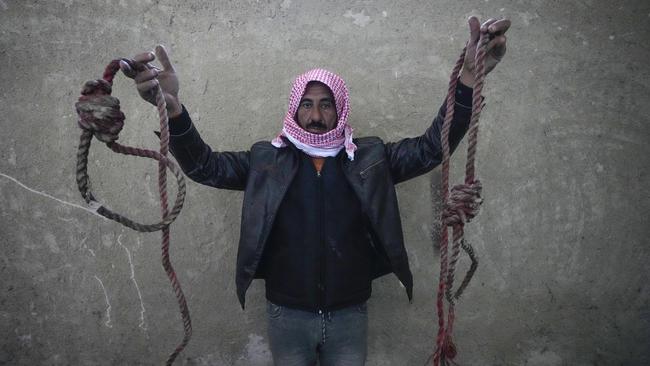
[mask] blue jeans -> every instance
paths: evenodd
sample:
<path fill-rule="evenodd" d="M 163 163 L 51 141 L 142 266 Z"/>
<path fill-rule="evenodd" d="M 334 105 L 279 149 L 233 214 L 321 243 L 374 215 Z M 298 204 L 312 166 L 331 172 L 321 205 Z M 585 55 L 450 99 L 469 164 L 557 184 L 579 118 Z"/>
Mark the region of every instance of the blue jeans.
<path fill-rule="evenodd" d="M 367 348 L 368 316 L 366 303 L 352 306 L 340 310 L 329 312 L 312 312 L 288 308 L 267 301 L 268 332 L 271 352 L 275 366 L 315 366 L 318 359 L 321 366 L 363 366 L 366 360 Z"/>

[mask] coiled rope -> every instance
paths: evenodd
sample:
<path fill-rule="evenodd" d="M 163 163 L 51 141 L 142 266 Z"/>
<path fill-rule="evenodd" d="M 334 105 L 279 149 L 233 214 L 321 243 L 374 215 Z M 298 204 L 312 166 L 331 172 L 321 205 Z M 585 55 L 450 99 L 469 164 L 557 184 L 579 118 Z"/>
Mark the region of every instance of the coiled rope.
<path fill-rule="evenodd" d="M 160 150 L 156 151 L 125 146 L 116 142 L 124 123 L 125 116 L 120 110 L 119 100 L 111 96 L 113 80 L 119 68 L 119 59 L 111 61 L 105 69 L 102 79 L 87 81 L 83 87 L 78 101 L 75 105 L 78 116 L 78 125 L 82 130 L 77 157 L 77 170 L 76 177 L 78 188 L 86 202 L 97 211 L 97 213 L 137 231 L 145 232 L 162 231 L 162 264 L 171 283 L 179 305 L 184 327 L 184 339 L 168 357 L 165 365 L 171 365 L 190 340 L 192 332 L 192 326 L 188 307 L 180 284 L 171 263 L 169 256 L 170 233 L 169 226 L 178 216 L 183 206 L 186 190 L 184 177 L 177 165 L 167 157 L 169 141 L 168 118 L 164 97 L 159 86 L 156 91 L 156 102 L 160 120 Z M 97 202 L 90 188 L 90 181 L 87 171 L 89 149 L 93 135 L 115 152 L 123 154 L 150 158 L 158 161 L 158 181 L 161 204 L 162 221 L 154 224 L 140 224 L 110 210 Z M 178 190 L 174 205 L 170 212 L 168 206 L 166 169 L 170 170 L 176 178 Z M 134 60 L 121 59 L 133 67 Z"/>
<path fill-rule="evenodd" d="M 455 358 L 457 351 L 452 339 L 453 325 L 455 317 L 455 304 L 469 283 L 477 267 L 478 262 L 473 249 L 464 239 L 464 225 L 477 215 L 482 199 L 480 194 L 482 187 L 480 182 L 475 176 L 475 158 L 477 145 L 478 127 L 479 116 L 484 106 L 481 94 L 485 77 L 485 62 L 487 46 L 491 36 L 485 31 L 481 31 L 475 56 L 475 84 L 473 88 L 472 109 L 469 130 L 466 170 L 464 183 L 455 186 L 449 191 L 449 162 L 450 158 L 449 137 L 451 123 L 454 114 L 455 94 L 459 73 L 465 59 L 467 44 L 463 49 L 451 75 L 446 103 L 446 113 L 441 134 L 441 138 L 443 154 L 442 169 L 442 189 L 443 207 L 441 217 L 442 227 L 440 241 L 440 276 L 437 297 L 438 333 L 436 341 L 436 350 L 433 356 L 433 366 L 446 365 Z M 470 267 L 456 292 L 452 291 L 456 264 L 459 258 L 461 249 L 467 253 L 471 261 Z M 452 227 L 452 236 L 451 257 L 449 254 L 448 226 Z M 444 306 L 444 296 L 448 304 L 447 320 L 445 325 Z"/>

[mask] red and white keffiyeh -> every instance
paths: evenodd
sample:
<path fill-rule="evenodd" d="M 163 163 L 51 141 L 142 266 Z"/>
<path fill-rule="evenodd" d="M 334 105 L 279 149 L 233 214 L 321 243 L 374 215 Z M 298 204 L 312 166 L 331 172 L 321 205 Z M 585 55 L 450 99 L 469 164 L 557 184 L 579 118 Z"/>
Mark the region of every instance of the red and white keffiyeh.
<path fill-rule="evenodd" d="M 289 101 L 288 111 L 285 116 L 282 132 L 271 142 L 276 147 L 283 147 L 287 144 L 280 138 L 284 136 L 296 146 L 310 156 L 321 157 L 336 156 L 344 147 L 350 160 L 354 160 L 354 153 L 357 147 L 352 141 L 353 129 L 347 122 L 349 111 L 349 95 L 345 83 L 338 75 L 326 70 L 317 68 L 298 76 L 294 81 Z M 295 115 L 307 85 L 311 81 L 317 81 L 321 82 L 329 87 L 334 97 L 338 119 L 336 127 L 332 130 L 323 134 L 313 134 L 301 128 L 295 120 Z"/>

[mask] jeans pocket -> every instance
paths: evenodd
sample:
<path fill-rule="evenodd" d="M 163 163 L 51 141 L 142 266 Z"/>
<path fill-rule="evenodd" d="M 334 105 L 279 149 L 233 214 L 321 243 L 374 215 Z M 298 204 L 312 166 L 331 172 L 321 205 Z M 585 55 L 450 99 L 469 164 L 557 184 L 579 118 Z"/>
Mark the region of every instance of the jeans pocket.
<path fill-rule="evenodd" d="M 275 319 L 279 318 L 282 312 L 282 306 L 277 305 L 269 301 L 267 301 L 267 314 L 269 318 L 274 319 Z"/>

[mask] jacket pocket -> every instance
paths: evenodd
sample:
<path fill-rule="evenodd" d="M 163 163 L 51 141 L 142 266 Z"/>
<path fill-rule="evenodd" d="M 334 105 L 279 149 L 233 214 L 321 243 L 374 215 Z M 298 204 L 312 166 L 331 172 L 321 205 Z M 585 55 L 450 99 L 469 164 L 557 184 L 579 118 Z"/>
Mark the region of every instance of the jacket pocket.
<path fill-rule="evenodd" d="M 377 170 L 377 168 L 381 166 L 386 160 L 385 159 L 381 159 L 381 160 L 374 162 L 365 168 L 360 172 L 360 176 L 364 181 L 369 175 L 373 171 Z"/>

